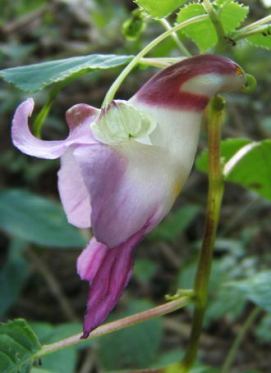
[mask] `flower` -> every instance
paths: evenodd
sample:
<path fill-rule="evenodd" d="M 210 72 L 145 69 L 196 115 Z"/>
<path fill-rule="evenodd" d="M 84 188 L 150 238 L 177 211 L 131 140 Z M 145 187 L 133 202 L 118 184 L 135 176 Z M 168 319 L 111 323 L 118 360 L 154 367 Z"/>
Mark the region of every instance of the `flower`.
<path fill-rule="evenodd" d="M 151 78 L 128 102 L 117 100 L 112 102 L 107 108 L 100 110 L 85 104 L 75 105 L 67 111 L 66 118 L 70 133 L 65 140 L 53 141 L 45 141 L 32 136 L 28 126 L 28 118 L 32 113 L 34 104 L 32 99 L 25 100 L 16 110 L 12 126 L 12 137 L 14 145 L 23 152 L 32 156 L 49 159 L 61 158 L 61 165 L 58 175 L 58 187 L 62 203 L 69 222 L 79 228 L 92 227 L 94 236 L 78 258 L 77 267 L 80 277 L 90 283 L 83 337 L 87 337 L 91 331 L 104 321 L 118 301 L 131 276 L 134 250 L 139 241 L 161 221 L 169 211 L 182 188 L 190 172 L 195 156 L 203 111 L 211 97 L 217 93 L 241 88 L 245 82 L 245 75 L 238 65 L 225 57 L 209 55 L 201 55 L 184 60 L 161 71 Z"/>

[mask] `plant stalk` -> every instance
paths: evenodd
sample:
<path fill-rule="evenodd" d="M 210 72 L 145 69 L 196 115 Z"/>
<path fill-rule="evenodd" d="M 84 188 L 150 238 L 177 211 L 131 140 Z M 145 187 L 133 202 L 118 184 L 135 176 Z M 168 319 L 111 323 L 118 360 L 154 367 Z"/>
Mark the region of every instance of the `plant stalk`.
<path fill-rule="evenodd" d="M 193 316 L 192 326 L 188 348 L 184 358 L 181 364 L 181 373 L 189 372 L 195 361 L 197 354 L 200 336 L 202 331 L 204 316 L 207 304 L 208 292 L 208 285 L 210 276 L 213 253 L 214 246 L 219 219 L 224 188 L 221 163 L 220 162 L 220 140 L 221 126 L 224 115 L 224 101 L 221 97 L 217 96 L 211 102 L 208 107 L 207 117 L 208 125 L 208 180 L 209 184 L 208 191 L 206 219 L 204 235 L 200 255 L 194 286 L 195 302 L 195 308 Z"/>
<path fill-rule="evenodd" d="M 208 18 L 208 14 L 194 17 L 175 26 L 161 34 L 142 49 L 124 69 L 113 83 L 107 92 L 102 105 L 102 108 L 106 107 L 113 99 L 118 89 L 125 79 L 133 69 L 147 53 L 148 53 L 161 42 L 171 35 L 175 32 L 179 30 L 183 29 L 188 26 L 202 21 Z"/>
<path fill-rule="evenodd" d="M 174 41 L 175 42 L 177 46 L 184 55 L 188 57 L 192 55 L 191 54 L 189 51 L 181 41 L 178 36 L 176 32 L 172 32 L 172 34 L 171 36 Z M 172 30 L 172 27 L 170 23 L 164 18 L 160 20 L 160 22 L 165 29 L 168 30 Z"/>
<path fill-rule="evenodd" d="M 216 31 L 218 39 L 218 45 L 222 48 L 224 47 L 225 43 L 225 33 L 222 25 L 216 11 L 213 6 L 211 2 L 208 0 L 203 0 L 203 4 L 204 8 L 208 14 L 213 25 Z"/>
<path fill-rule="evenodd" d="M 45 355 L 52 353 L 71 346 L 76 345 L 85 341 L 111 333 L 137 324 L 153 318 L 162 316 L 175 311 L 182 308 L 192 302 L 193 296 L 193 291 L 187 295 L 182 296 L 175 300 L 166 303 L 161 305 L 139 313 L 108 323 L 102 325 L 97 328 L 93 331 L 91 333 L 87 339 L 82 339 L 82 333 L 74 335 L 70 337 L 54 343 L 47 345 L 42 346 L 42 348 L 34 355 L 34 359 L 38 359 Z"/>

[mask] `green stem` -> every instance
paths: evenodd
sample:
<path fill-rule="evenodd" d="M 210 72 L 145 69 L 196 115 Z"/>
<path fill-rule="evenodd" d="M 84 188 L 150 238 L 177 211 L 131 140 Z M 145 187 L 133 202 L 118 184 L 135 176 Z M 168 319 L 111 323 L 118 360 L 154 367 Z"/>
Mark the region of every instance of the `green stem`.
<path fill-rule="evenodd" d="M 180 50 L 185 56 L 190 57 L 191 55 L 191 54 L 187 48 L 184 45 L 179 38 L 176 32 L 172 32 L 172 34 L 171 36 L 174 41 L 175 42 L 177 46 Z M 172 30 L 172 27 L 170 23 L 164 18 L 160 20 L 160 22 L 166 30 Z"/>
<path fill-rule="evenodd" d="M 60 91 L 60 87 L 56 87 L 50 91 L 49 94 L 48 100 L 39 112 L 36 117 L 33 124 L 33 132 L 36 137 L 41 138 L 41 133 L 43 124 L 48 115 L 54 100 L 59 92 Z"/>
<path fill-rule="evenodd" d="M 261 309 L 257 307 L 255 307 L 248 316 L 246 320 L 240 329 L 230 349 L 228 354 L 222 367 L 221 373 L 229 373 L 232 366 L 235 360 L 236 356 L 241 344 L 243 341 L 249 330 L 260 313 Z"/>
<path fill-rule="evenodd" d="M 147 66 L 162 68 L 164 68 L 170 66 L 170 65 L 181 61 L 187 58 L 185 57 L 168 57 L 170 58 L 165 57 L 163 58 L 144 58 L 140 59 L 140 64 Z"/>
<path fill-rule="evenodd" d="M 239 31 L 244 30 L 251 30 L 258 27 L 258 26 L 263 25 L 264 25 L 271 22 L 271 15 L 269 15 L 265 17 L 250 24 L 246 26 L 239 30 Z"/>
<path fill-rule="evenodd" d="M 220 140 L 221 124 L 223 120 L 224 112 L 224 100 L 217 96 L 211 102 L 208 108 L 208 174 L 209 182 L 205 228 L 198 266 L 195 280 L 194 289 L 196 300 L 195 308 L 193 316 L 192 327 L 189 344 L 184 359 L 181 364 L 182 372 L 189 372 L 195 361 L 197 354 L 199 341 L 203 325 L 203 320 L 207 304 L 208 292 L 208 286 L 211 268 L 214 244 L 219 220 L 221 205 L 223 194 L 224 186 L 220 161 Z"/>
<path fill-rule="evenodd" d="M 234 41 L 237 41 L 253 35 L 266 32 L 270 32 L 271 26 L 270 24 L 266 25 L 260 25 L 254 28 L 250 29 L 241 29 L 235 32 L 231 37 Z"/>
<path fill-rule="evenodd" d="M 184 307 L 189 304 L 193 300 L 193 296 L 194 292 L 192 290 L 191 292 L 175 300 L 166 303 L 161 305 L 139 313 L 102 325 L 97 328 L 92 332 L 88 338 L 88 340 L 108 334 L 128 327 L 145 321 L 157 317 L 162 316 L 175 311 Z M 72 336 L 68 338 L 62 340 L 51 344 L 42 346 L 42 348 L 35 354 L 34 359 L 38 359 L 45 355 L 52 353 L 57 351 L 71 346 L 76 345 L 85 341 L 85 339 L 81 339 L 82 334 L 81 333 Z"/>
<path fill-rule="evenodd" d="M 211 2 L 208 0 L 203 0 L 203 5 L 210 18 L 210 19 L 212 22 L 216 31 L 219 42 L 219 46 L 224 47 L 225 41 L 225 33 L 222 25 L 216 11 L 213 6 Z"/>
<path fill-rule="evenodd" d="M 137 64 L 139 63 L 141 58 L 143 57 L 161 42 L 173 33 L 184 28 L 188 26 L 202 21 L 208 18 L 208 15 L 197 16 L 192 18 L 177 25 L 166 31 L 160 35 L 152 41 L 139 52 L 133 59 L 124 69 L 111 86 L 108 91 L 103 102 L 102 107 L 106 107 L 113 99 L 118 89 L 125 79 Z"/>

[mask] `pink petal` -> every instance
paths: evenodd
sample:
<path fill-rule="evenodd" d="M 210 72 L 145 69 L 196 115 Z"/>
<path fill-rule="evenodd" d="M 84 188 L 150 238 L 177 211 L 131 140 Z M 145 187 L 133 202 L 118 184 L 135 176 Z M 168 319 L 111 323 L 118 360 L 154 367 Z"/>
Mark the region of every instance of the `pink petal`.
<path fill-rule="evenodd" d="M 67 114 L 71 129 L 69 135 L 65 140 L 49 141 L 42 140 L 37 138 L 30 132 L 28 124 L 28 119 L 31 115 L 34 107 L 34 101 L 30 98 L 20 104 L 15 113 L 12 124 L 12 140 L 15 146 L 24 153 L 30 155 L 37 157 L 49 159 L 54 159 L 61 156 L 69 146 L 80 143 L 83 144 L 87 144 L 96 142 L 93 138 L 90 129 L 90 125 L 98 111 L 93 108 L 89 107 L 90 109 L 86 111 L 86 105 L 82 105 L 77 107 L 76 111 L 82 114 L 77 117 L 82 121 L 73 122 L 74 117 L 73 112 Z"/>
<path fill-rule="evenodd" d="M 111 249 L 93 239 L 90 242 L 88 246 L 82 253 L 78 259 L 78 271 L 82 279 L 90 281 L 91 285 L 88 298 L 87 306 L 87 310 L 84 321 L 84 332 L 82 338 L 87 338 L 90 332 L 102 323 L 118 302 L 123 290 L 128 283 L 131 276 L 133 261 L 133 253 L 135 246 L 143 237 L 144 229 L 129 239 L 128 241 L 115 248 Z"/>
<path fill-rule="evenodd" d="M 70 223 L 80 228 L 87 228 L 91 226 L 90 220 L 91 212 L 90 196 L 83 179 L 81 173 L 79 166 L 75 159 L 71 150 L 67 150 L 61 157 L 61 166 L 58 172 L 58 188 L 62 204 L 68 220 Z"/>
<path fill-rule="evenodd" d="M 171 159 L 167 158 L 167 154 L 157 147 L 145 145 L 131 141 L 124 145 L 120 145 L 118 149 L 100 144 L 92 145 L 91 147 L 81 146 L 75 149 L 74 155 L 80 165 L 83 178 L 91 196 L 92 210 L 91 220 L 94 234 L 97 240 L 109 247 L 114 247 L 119 245 L 141 229 L 152 216 L 154 226 L 158 223 L 170 209 L 176 197 L 175 184 L 179 187 L 180 180 L 176 183 L 176 171 L 172 165 Z"/>

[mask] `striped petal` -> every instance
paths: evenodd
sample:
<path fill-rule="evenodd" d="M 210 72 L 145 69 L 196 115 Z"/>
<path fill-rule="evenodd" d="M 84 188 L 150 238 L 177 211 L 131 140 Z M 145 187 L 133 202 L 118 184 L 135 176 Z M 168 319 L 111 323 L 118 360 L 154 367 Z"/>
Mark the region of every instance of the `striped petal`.
<path fill-rule="evenodd" d="M 115 306 L 119 300 L 123 291 L 130 279 L 132 271 L 134 249 L 136 245 L 142 238 L 144 233 L 143 229 L 125 242 L 113 249 L 109 249 L 106 245 L 97 242 L 95 238 L 91 240 L 87 248 L 82 253 L 78 259 L 77 266 L 78 272 L 81 278 L 90 282 L 90 287 L 87 304 L 87 309 L 84 320 L 84 328 L 83 338 L 87 338 L 90 332 L 104 321 Z"/>
<path fill-rule="evenodd" d="M 119 245 L 141 229 L 151 219 L 151 226 L 156 225 L 170 209 L 183 183 L 181 170 L 176 170 L 174 164 L 166 151 L 158 147 L 141 144 L 131 140 L 130 142 L 120 145 L 116 148 L 100 144 L 89 146 L 82 146 L 75 149 L 74 155 L 80 165 L 83 178 L 91 196 L 92 206 L 91 222 L 96 239 L 111 248 Z"/>

